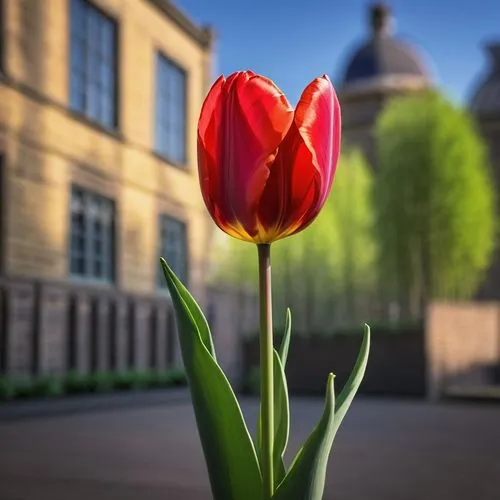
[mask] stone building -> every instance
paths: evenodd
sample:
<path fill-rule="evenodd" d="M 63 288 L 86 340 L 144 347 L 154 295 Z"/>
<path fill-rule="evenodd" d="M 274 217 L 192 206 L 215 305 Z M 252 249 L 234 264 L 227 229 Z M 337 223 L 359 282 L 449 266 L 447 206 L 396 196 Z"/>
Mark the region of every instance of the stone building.
<path fill-rule="evenodd" d="M 393 35 L 391 12 L 385 4 L 376 4 L 370 8 L 368 18 L 369 33 L 365 40 L 349 55 L 338 84 L 340 101 L 342 105 L 343 133 L 345 139 L 348 143 L 361 147 L 371 164 L 376 167 L 373 134 L 374 125 L 387 100 L 398 94 L 417 91 L 428 88 L 432 85 L 432 78 L 420 54 L 413 45 L 401 38 Z"/>
<path fill-rule="evenodd" d="M 349 143 L 358 146 L 363 150 L 371 164 L 376 168 L 373 133 L 375 123 L 387 100 L 394 96 L 404 93 L 419 91 L 433 86 L 432 76 L 421 53 L 412 45 L 392 34 L 390 9 L 385 4 L 375 4 L 369 11 L 369 35 L 348 59 L 341 77 L 339 92 L 343 113 L 343 131 L 345 140 Z M 480 130 L 490 150 L 492 164 L 494 168 L 496 185 L 500 194 L 500 44 L 487 45 L 490 62 L 490 66 L 475 90 L 471 103 L 471 110 L 475 116 Z M 483 300 L 500 300 L 500 249 L 497 253 L 476 298 Z"/>
<path fill-rule="evenodd" d="M 0 372 L 12 375 L 59 373 L 71 368 L 83 372 L 92 370 L 165 368 L 177 361 L 168 296 L 160 278 L 158 258 L 163 255 L 203 304 L 205 256 L 210 228 L 198 185 L 196 162 L 196 124 L 200 107 L 211 80 L 212 35 L 209 29 L 198 27 L 167 0 L 0 0 Z"/>

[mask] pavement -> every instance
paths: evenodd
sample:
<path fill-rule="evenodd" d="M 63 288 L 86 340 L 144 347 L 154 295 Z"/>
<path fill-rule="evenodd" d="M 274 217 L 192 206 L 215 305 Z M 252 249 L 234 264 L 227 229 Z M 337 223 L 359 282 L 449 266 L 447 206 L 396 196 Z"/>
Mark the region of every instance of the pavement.
<path fill-rule="evenodd" d="M 0 500 L 209 500 L 211 496 L 191 406 L 184 395 L 175 399 L 157 394 L 150 403 L 107 406 L 99 405 L 69 412 L 46 411 L 38 416 L 34 407 L 22 414 L 5 416 L 5 408 L 0 408 Z M 357 398 L 335 440 L 326 486 L 325 500 L 498 500 L 500 496 L 500 405 L 454 404 L 435 405 L 413 401 L 394 401 Z M 293 399 L 292 404 L 292 431 L 289 460 L 313 427 L 322 410 L 323 402 L 318 399 Z M 259 402 L 244 398 L 241 406 L 253 430 Z"/>
<path fill-rule="evenodd" d="M 100 411 L 113 411 L 131 408 L 141 408 L 189 401 L 189 391 L 186 387 L 176 388 L 128 391 L 98 394 L 91 394 L 40 399 L 15 400 L 7 403 L 0 402 L 0 422 L 42 418 L 75 414 L 80 415 L 84 413 Z"/>

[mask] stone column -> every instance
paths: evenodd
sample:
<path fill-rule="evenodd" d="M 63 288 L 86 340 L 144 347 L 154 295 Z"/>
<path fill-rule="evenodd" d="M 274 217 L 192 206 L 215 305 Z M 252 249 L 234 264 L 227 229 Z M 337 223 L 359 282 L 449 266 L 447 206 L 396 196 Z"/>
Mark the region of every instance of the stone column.
<path fill-rule="evenodd" d="M 91 312 L 91 305 L 89 296 L 83 292 L 77 292 L 71 297 L 70 316 L 70 321 L 69 340 L 71 352 L 71 366 L 73 370 L 84 374 L 89 373 L 91 368 L 90 351 Z"/>
<path fill-rule="evenodd" d="M 96 295 L 92 302 L 92 325 L 91 338 L 92 366 L 94 371 L 107 371 L 110 367 L 110 330 L 111 326 L 110 315 L 110 306 L 108 298 L 102 295 Z"/>
<path fill-rule="evenodd" d="M 151 316 L 151 304 L 147 302 L 136 299 L 133 304 L 132 325 L 132 330 L 134 350 L 134 368 L 139 371 L 144 371 L 150 369 L 150 360 Z"/>
<path fill-rule="evenodd" d="M 166 303 L 162 301 L 163 302 L 157 304 L 154 311 L 153 320 L 153 333 L 152 337 L 153 341 L 152 349 L 153 359 L 153 365 L 156 370 L 163 371 L 167 369 L 168 363 L 168 309 Z"/>
<path fill-rule="evenodd" d="M 27 377 L 33 374 L 35 367 L 34 347 L 35 343 L 34 333 L 35 307 L 35 294 L 33 284 L 22 282 L 9 282 L 6 287 L 4 298 L 4 309 L 5 319 L 4 324 L 5 328 L 4 333 L 5 355 L 5 371 L 8 376 L 21 377 Z"/>
<path fill-rule="evenodd" d="M 112 339 L 111 343 L 112 349 L 112 353 L 111 357 L 113 361 L 112 365 L 114 370 L 121 372 L 125 371 L 129 369 L 130 348 L 129 344 L 130 340 L 129 309 L 129 305 L 127 299 L 123 297 L 116 297 L 113 302 L 111 316 L 111 331 Z"/>
<path fill-rule="evenodd" d="M 59 286 L 51 285 L 40 285 L 37 297 L 36 338 L 35 344 L 36 354 L 35 352 L 37 373 L 39 375 L 52 374 L 62 375 L 67 371 L 69 363 L 68 336 L 67 332 L 68 320 L 68 295 L 67 290 Z"/>

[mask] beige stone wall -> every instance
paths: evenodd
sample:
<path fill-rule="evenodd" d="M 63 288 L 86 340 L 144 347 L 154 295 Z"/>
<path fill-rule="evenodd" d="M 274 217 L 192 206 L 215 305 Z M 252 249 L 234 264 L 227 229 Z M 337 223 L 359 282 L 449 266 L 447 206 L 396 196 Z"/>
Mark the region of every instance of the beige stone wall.
<path fill-rule="evenodd" d="M 430 306 L 427 313 L 425 333 L 426 337 L 426 351 L 428 394 L 431 399 L 437 399 L 444 390 L 457 386 L 465 386 L 478 385 L 489 382 L 486 369 L 490 365 L 500 362 L 500 305 L 496 303 L 435 303 Z"/>
<path fill-rule="evenodd" d="M 153 292 L 156 287 L 158 232 L 158 213 L 167 213 L 187 221 L 190 253 L 190 282 L 197 297 L 203 295 L 202 279 L 205 266 L 205 254 L 211 226 L 208 222 L 198 185 L 196 161 L 196 121 L 209 82 L 210 51 L 202 46 L 148 2 L 133 0 L 93 0 L 94 4 L 117 20 L 119 37 L 118 48 L 119 130 L 116 134 L 104 132 L 68 110 L 69 2 L 65 0 L 5 0 L 6 50 L 6 81 L 0 84 L 0 134 L 3 138 L 6 156 L 7 186 L 5 244 L 6 272 L 11 275 L 65 279 L 68 274 L 69 193 L 71 184 L 76 183 L 114 198 L 117 211 L 117 286 L 128 291 Z M 155 49 L 159 49 L 187 70 L 187 99 L 188 125 L 187 164 L 184 169 L 171 166 L 153 154 L 155 97 Z"/>

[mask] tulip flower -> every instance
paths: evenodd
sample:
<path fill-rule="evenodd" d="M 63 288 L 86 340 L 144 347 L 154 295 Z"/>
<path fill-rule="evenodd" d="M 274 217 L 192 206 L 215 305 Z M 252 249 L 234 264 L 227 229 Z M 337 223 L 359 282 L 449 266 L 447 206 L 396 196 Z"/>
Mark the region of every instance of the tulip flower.
<path fill-rule="evenodd" d="M 254 243 L 270 243 L 301 231 L 313 221 L 323 206 L 331 188 L 339 156 L 341 120 L 339 103 L 334 89 L 327 75 L 315 79 L 307 86 L 294 110 L 281 90 L 271 80 L 248 71 L 234 73 L 226 79 L 222 76 L 215 82 L 208 94 L 201 110 L 198 128 L 198 159 L 201 190 L 207 208 L 217 225 L 231 236 Z"/>
<path fill-rule="evenodd" d="M 323 206 L 331 190 L 340 150 L 340 107 L 333 87 L 327 76 L 315 79 L 307 86 L 294 110 L 278 87 L 266 78 L 247 71 L 219 78 L 208 93 L 202 108 L 198 126 L 198 162 L 201 191 L 208 210 L 216 224 L 229 235 L 257 245 L 259 262 L 261 409 L 255 442 L 251 437 L 234 393 L 217 361 L 210 329 L 199 306 L 165 261 L 161 261 L 175 311 L 182 355 L 190 389 L 196 420 L 207 465 L 214 500 L 322 500 L 327 462 L 335 434 L 363 378 L 369 353 L 370 334 L 367 325 L 361 349 L 352 374 L 339 396 L 335 399 L 332 373 L 328 378 L 325 408 L 322 417 L 288 470 L 283 460 L 289 433 L 289 404 L 285 372 L 291 328 L 291 314 L 287 311 L 285 332 L 279 352 L 274 349 L 273 337 L 270 253 L 271 243 L 301 231 L 313 221 Z"/>

